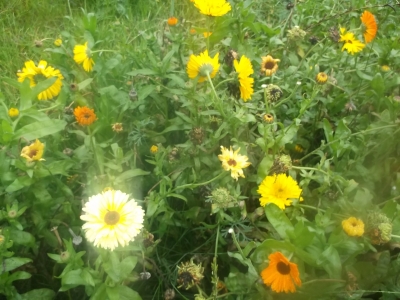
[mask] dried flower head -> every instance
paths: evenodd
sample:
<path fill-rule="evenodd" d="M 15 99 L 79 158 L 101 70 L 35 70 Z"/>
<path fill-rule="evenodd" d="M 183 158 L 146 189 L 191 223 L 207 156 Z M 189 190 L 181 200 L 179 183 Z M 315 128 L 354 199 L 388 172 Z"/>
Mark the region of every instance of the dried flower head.
<path fill-rule="evenodd" d="M 299 41 L 303 40 L 306 34 L 307 33 L 298 26 L 294 26 L 292 29 L 288 30 L 288 32 L 287 36 L 289 40 Z"/>
<path fill-rule="evenodd" d="M 292 168 L 292 161 L 290 156 L 288 155 L 283 154 L 275 158 L 273 165 L 269 171 L 269 175 L 276 174 L 285 173 Z"/>
<path fill-rule="evenodd" d="M 392 228 L 392 223 L 388 217 L 383 213 L 376 211 L 370 211 L 367 216 L 366 227 L 366 234 L 371 238 L 371 243 L 377 245 L 386 243 L 391 240 Z"/>
<path fill-rule="evenodd" d="M 279 100 L 283 95 L 283 93 L 279 86 L 272 84 L 267 85 L 267 86 L 265 90 L 265 94 L 268 101 L 268 102 L 273 103 Z"/>
<path fill-rule="evenodd" d="M 197 145 L 201 145 L 204 141 L 205 136 L 205 132 L 203 128 L 201 127 L 194 127 L 189 133 L 189 137 L 193 144 Z"/>
<path fill-rule="evenodd" d="M 198 265 L 193 262 L 193 258 L 188 262 L 182 262 L 178 267 L 177 265 L 178 271 L 178 279 L 177 277 L 178 288 L 182 287 L 187 290 L 195 285 L 200 283 L 204 276 L 203 275 L 204 269 L 200 264 Z"/>

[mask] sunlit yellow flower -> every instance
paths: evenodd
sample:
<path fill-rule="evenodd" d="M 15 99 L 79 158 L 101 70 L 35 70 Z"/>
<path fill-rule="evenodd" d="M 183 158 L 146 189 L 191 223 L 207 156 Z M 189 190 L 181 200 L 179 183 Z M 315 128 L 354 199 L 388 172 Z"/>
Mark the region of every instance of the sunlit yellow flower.
<path fill-rule="evenodd" d="M 127 246 L 139 233 L 143 226 L 144 212 L 134 199 L 129 200 L 130 196 L 118 190 L 110 190 L 90 197 L 82 209 L 84 213 L 80 218 L 86 222 L 82 227 L 85 232 L 86 238 L 96 246 L 113 251 L 117 246 Z"/>
<path fill-rule="evenodd" d="M 60 39 L 56 39 L 54 42 L 54 44 L 55 46 L 60 47 L 62 44 L 62 40 Z"/>
<path fill-rule="evenodd" d="M 203 32 L 203 36 L 206 38 L 212 35 L 212 32 Z"/>
<path fill-rule="evenodd" d="M 150 149 L 150 151 L 153 155 L 154 154 L 158 152 L 158 146 L 154 145 L 152 145 Z"/>
<path fill-rule="evenodd" d="M 245 178 L 244 174 L 242 169 L 243 169 L 247 167 L 252 163 L 248 162 L 247 163 L 248 158 L 247 156 L 238 154 L 238 153 L 240 151 L 240 147 L 234 152 L 231 145 L 230 150 L 222 146 L 221 145 L 221 150 L 222 154 L 218 155 L 219 160 L 222 162 L 222 166 L 224 170 L 229 171 L 231 171 L 231 177 L 238 181 L 238 176 Z"/>
<path fill-rule="evenodd" d="M 241 97 L 245 102 L 250 99 L 254 91 L 253 88 L 254 79 L 249 76 L 254 72 L 250 61 L 247 57 L 243 55 L 240 60 L 239 63 L 235 58 L 234 63 L 234 67 L 238 75 L 240 86 Z"/>
<path fill-rule="evenodd" d="M 203 82 L 203 81 L 207 80 L 207 73 L 209 74 L 210 78 L 214 78 L 219 69 L 220 65 L 218 61 L 219 57 L 219 52 L 212 58 L 208 55 L 208 51 L 206 50 L 198 56 L 192 54 L 189 59 L 187 66 L 187 71 L 189 78 L 193 79 L 199 76 L 199 82 Z"/>
<path fill-rule="evenodd" d="M 93 69 L 94 61 L 92 58 L 92 54 L 90 49 L 88 47 L 88 42 L 87 42 L 83 45 L 76 45 L 73 50 L 74 56 L 74 61 L 78 64 L 82 64 L 85 71 L 89 72 Z"/>
<path fill-rule="evenodd" d="M 382 64 L 381 69 L 383 72 L 387 72 L 390 71 L 390 67 L 387 65 L 383 65 Z"/>
<path fill-rule="evenodd" d="M 95 112 L 94 114 L 94 110 L 89 108 L 85 106 L 81 107 L 79 106 L 74 109 L 74 115 L 76 120 L 80 125 L 85 126 L 91 125 L 97 118 Z"/>
<path fill-rule="evenodd" d="M 177 25 L 178 21 L 179 20 L 175 17 L 171 17 L 169 18 L 168 18 L 167 22 L 169 26 L 173 26 Z"/>
<path fill-rule="evenodd" d="M 261 272 L 261 276 L 263 281 L 265 285 L 271 286 L 272 291 L 279 293 L 283 292 L 287 293 L 291 292 L 292 293 L 296 292 L 296 285 L 301 286 L 302 285 L 298 268 L 296 263 L 291 263 L 281 252 L 274 252 L 268 256 L 269 262 L 268 267 Z"/>
<path fill-rule="evenodd" d="M 42 161 L 45 159 L 42 159 L 43 154 L 44 150 L 44 145 L 45 144 L 41 143 L 37 138 L 36 141 L 30 145 L 23 148 L 20 156 L 25 158 L 28 161 L 26 162 L 38 161 Z"/>
<path fill-rule="evenodd" d="M 368 11 L 364 11 L 360 19 L 361 19 L 362 22 L 365 30 L 364 31 L 363 35 L 364 35 L 365 42 L 368 43 L 372 41 L 375 37 L 378 30 L 376 21 L 374 15 Z"/>
<path fill-rule="evenodd" d="M 194 4 L 199 10 L 201 14 L 212 16 L 222 16 L 224 15 L 231 10 L 231 6 L 230 3 L 225 0 L 194 0 Z"/>
<path fill-rule="evenodd" d="M 278 59 L 274 59 L 272 56 L 268 55 L 264 57 L 262 57 L 261 70 L 261 72 L 265 73 L 266 76 L 272 76 L 278 69 L 278 65 L 277 63 L 281 61 Z"/>
<path fill-rule="evenodd" d="M 365 44 L 364 44 L 355 38 L 354 34 L 350 32 L 346 32 L 346 28 L 340 28 L 340 33 L 341 31 L 340 38 L 339 42 L 344 42 L 344 44 L 342 48 L 342 51 L 347 50 L 348 53 L 352 54 L 352 55 L 361 51 L 362 51 L 365 46 Z"/>
<path fill-rule="evenodd" d="M 55 97 L 60 93 L 62 85 L 62 81 L 63 77 L 59 70 L 47 65 L 47 61 L 41 60 L 37 67 L 32 60 L 29 61 L 25 62 L 25 66 L 22 71 L 17 73 L 19 83 L 20 82 L 24 82 L 25 79 L 28 78 L 30 82 L 30 87 L 34 87 L 40 82 L 48 78 L 57 77 L 56 81 L 50 87 L 43 91 L 38 95 L 38 100 L 47 100 L 51 99 Z"/>
<path fill-rule="evenodd" d="M 302 197 L 300 197 L 302 190 L 298 185 L 296 181 L 291 177 L 284 174 L 275 174 L 271 176 L 266 176 L 264 180 L 261 183 L 257 192 L 261 194 L 260 203 L 261 206 L 264 206 L 269 203 L 273 203 L 277 205 L 281 210 L 285 209 L 285 206 L 291 206 L 293 199 L 297 199 L 300 198 L 300 201 L 304 201 Z"/>
<path fill-rule="evenodd" d="M 342 226 L 344 231 L 350 236 L 362 236 L 364 233 L 364 225 L 363 221 L 354 217 L 351 217 L 347 219 L 342 221 Z"/>
<path fill-rule="evenodd" d="M 8 111 L 8 115 L 12 118 L 17 117 L 19 114 L 19 110 L 16 108 L 10 108 Z"/>
<path fill-rule="evenodd" d="M 322 84 L 326 83 L 328 79 L 328 75 L 326 73 L 322 72 L 321 72 L 317 74 L 316 77 L 316 81 L 321 84 Z"/>

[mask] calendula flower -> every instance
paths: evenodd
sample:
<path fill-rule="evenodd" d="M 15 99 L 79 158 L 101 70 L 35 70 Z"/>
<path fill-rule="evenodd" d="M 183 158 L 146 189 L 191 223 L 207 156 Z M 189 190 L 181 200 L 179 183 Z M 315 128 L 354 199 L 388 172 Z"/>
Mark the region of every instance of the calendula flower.
<path fill-rule="evenodd" d="M 47 62 L 42 59 L 36 67 L 35 63 L 31 60 L 26 62 L 25 61 L 25 66 L 22 71 L 17 73 L 19 83 L 20 82 L 24 82 L 25 79 L 28 78 L 30 82 L 30 87 L 36 86 L 39 82 L 44 80 L 48 78 L 57 77 L 56 81 L 50 87 L 43 91 L 38 95 L 38 100 L 47 100 L 51 99 L 55 97 L 60 93 L 62 85 L 62 81 L 63 77 L 59 70 L 47 65 Z"/>
<path fill-rule="evenodd" d="M 277 63 L 281 61 L 278 59 L 274 59 L 272 56 L 268 55 L 264 57 L 262 57 L 261 70 L 261 72 L 265 73 L 266 76 L 272 76 L 278 69 L 278 65 Z"/>
<path fill-rule="evenodd" d="M 368 43 L 372 41 L 375 37 L 377 32 L 377 25 L 376 20 L 373 14 L 368 11 L 364 11 L 361 17 L 360 18 L 363 24 L 364 28 L 365 29 L 363 34 L 365 42 Z"/>
<path fill-rule="evenodd" d="M 212 58 L 208 55 L 208 51 L 206 50 L 198 56 L 192 54 L 189 59 L 187 66 L 187 71 L 189 78 L 193 79 L 199 76 L 198 82 L 204 82 L 207 78 L 207 74 L 209 74 L 210 78 L 214 78 L 219 69 L 220 65 L 218 61 L 219 57 L 219 52 Z"/>
<path fill-rule="evenodd" d="M 123 131 L 123 124 L 121 123 L 116 123 L 112 124 L 112 130 L 117 133 L 119 133 Z"/>
<path fill-rule="evenodd" d="M 270 124 L 271 123 L 274 121 L 274 117 L 273 115 L 268 113 L 269 114 L 264 114 L 263 117 L 263 119 L 265 122 Z"/>
<path fill-rule="evenodd" d="M 238 74 L 238 76 L 240 87 L 241 98 L 246 102 L 250 99 L 254 91 L 253 88 L 254 79 L 249 76 L 254 72 L 250 61 L 247 57 L 243 55 L 240 60 L 239 62 L 235 59 L 233 63 L 234 63 L 234 67 L 236 71 Z"/>
<path fill-rule="evenodd" d="M 212 35 L 212 32 L 203 32 L 203 36 L 206 38 L 207 38 Z"/>
<path fill-rule="evenodd" d="M 287 293 L 291 292 L 292 293 L 296 292 L 296 285 L 300 287 L 302 283 L 301 282 L 300 275 L 298 269 L 297 264 L 291 262 L 280 252 L 275 252 L 269 255 L 269 266 L 261 272 L 261 276 L 264 283 L 268 286 L 270 286 L 273 291 L 279 293 L 283 292 Z"/>
<path fill-rule="evenodd" d="M 231 6 L 230 3 L 225 0 L 194 0 L 194 4 L 199 10 L 201 14 L 212 16 L 222 16 L 229 12 L 231 10 Z"/>
<path fill-rule="evenodd" d="M 169 26 L 173 26 L 177 25 L 178 21 L 179 20 L 175 17 L 170 17 L 169 19 L 168 17 L 167 23 Z"/>
<path fill-rule="evenodd" d="M 351 217 L 347 219 L 342 221 L 342 226 L 347 235 L 352 236 L 362 236 L 364 233 L 364 225 L 363 221 L 354 217 Z"/>
<path fill-rule="evenodd" d="M 158 146 L 154 145 L 152 145 L 150 149 L 150 151 L 152 154 L 156 154 L 158 151 Z"/>
<path fill-rule="evenodd" d="M 8 115 L 12 118 L 17 117 L 19 114 L 19 110 L 16 108 L 10 108 L 8 111 Z"/>
<path fill-rule="evenodd" d="M 88 42 L 87 42 L 83 45 L 76 45 L 73 50 L 74 56 L 74 61 L 78 64 L 82 64 L 85 71 L 89 72 L 93 69 L 94 61 L 92 58 L 92 54 L 90 49 L 88 47 Z"/>
<path fill-rule="evenodd" d="M 55 46 L 60 47 L 62 44 L 62 40 L 60 39 L 56 39 L 54 42 L 54 44 Z"/>
<path fill-rule="evenodd" d="M 317 74 L 316 77 L 316 81 L 321 84 L 322 84 L 326 83 L 328 79 L 328 75 L 326 73 L 322 72 L 321 72 Z"/>
<path fill-rule="evenodd" d="M 352 54 L 352 55 L 361 51 L 362 51 L 365 46 L 365 44 L 364 44 L 355 38 L 354 34 L 350 32 L 346 32 L 346 28 L 340 28 L 340 33 L 341 31 L 340 38 L 339 42 L 344 42 L 344 44 L 342 48 L 342 51 L 347 50 L 348 53 Z"/>
<path fill-rule="evenodd" d="M 390 71 L 390 67 L 387 65 L 383 65 L 382 64 L 381 69 L 383 72 L 387 72 Z"/>
<path fill-rule="evenodd" d="M 277 205 L 281 210 L 285 209 L 285 206 L 291 206 L 293 199 L 297 199 L 304 200 L 300 197 L 302 190 L 298 185 L 296 181 L 291 177 L 284 174 L 275 174 L 271 176 L 267 176 L 261 183 L 257 192 L 261 194 L 260 203 L 261 206 L 264 206 L 269 203 L 273 203 Z"/>
<path fill-rule="evenodd" d="M 37 138 L 36 141 L 30 145 L 29 146 L 25 146 L 22 150 L 20 156 L 25 158 L 27 162 L 38 161 L 43 161 L 44 159 L 42 158 L 44 150 L 44 145 L 45 144 L 41 143 Z"/>
<path fill-rule="evenodd" d="M 234 152 L 231 145 L 230 150 L 222 146 L 221 145 L 221 150 L 222 154 L 218 155 L 219 160 L 222 162 L 222 166 L 224 170 L 229 171 L 231 171 L 231 177 L 238 181 L 238 176 L 245 178 L 244 174 L 242 169 L 243 169 L 247 167 L 252 163 L 248 162 L 247 163 L 248 158 L 247 156 L 238 154 L 238 153 L 240 151 L 240 147 Z"/>
<path fill-rule="evenodd" d="M 94 114 L 94 110 L 89 108 L 85 106 L 81 107 L 79 106 L 74 109 L 74 115 L 76 120 L 80 125 L 85 126 L 91 125 L 97 118 L 95 112 Z"/>
<path fill-rule="evenodd" d="M 197 33 L 196 29 L 192 28 L 191 27 L 190 31 L 189 31 L 191 35 L 193 35 Z"/>
<path fill-rule="evenodd" d="M 116 247 L 120 246 L 124 247 L 138 235 L 143 226 L 144 212 L 134 199 L 130 199 L 129 195 L 118 190 L 110 190 L 90 197 L 82 209 L 84 213 L 80 218 L 86 222 L 82 227 L 85 232 L 86 238 L 96 246 L 113 251 Z"/>

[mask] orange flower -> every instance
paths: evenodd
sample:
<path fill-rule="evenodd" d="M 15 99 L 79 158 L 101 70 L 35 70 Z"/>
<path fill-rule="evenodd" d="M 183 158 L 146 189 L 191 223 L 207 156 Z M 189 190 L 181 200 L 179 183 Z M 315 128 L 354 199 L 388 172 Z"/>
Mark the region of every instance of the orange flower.
<path fill-rule="evenodd" d="M 290 292 L 295 292 L 296 288 L 295 283 L 297 286 L 301 286 L 301 282 L 297 265 L 295 263 L 291 263 L 281 252 L 275 252 L 269 255 L 269 266 L 261 272 L 261 276 L 264 283 L 265 284 L 271 287 L 272 290 L 278 293 L 283 292 L 287 293 Z"/>
<path fill-rule="evenodd" d="M 195 34 L 197 33 L 196 29 L 192 28 L 190 30 L 190 34 L 194 35 Z"/>
<path fill-rule="evenodd" d="M 375 37 L 377 32 L 377 25 L 376 20 L 373 14 L 368 11 L 364 11 L 364 12 L 360 18 L 365 28 L 364 33 L 363 32 L 364 36 L 365 42 L 368 43 L 372 41 Z"/>
<path fill-rule="evenodd" d="M 76 119 L 76 120 L 80 125 L 85 126 L 91 125 L 97 118 L 95 112 L 94 114 L 94 110 L 87 107 L 86 106 L 82 107 L 78 106 L 78 107 L 74 109 L 74 115 Z"/>
<path fill-rule="evenodd" d="M 175 17 L 170 17 L 167 21 L 167 22 L 169 26 L 173 26 L 177 25 L 178 21 L 179 20 Z"/>

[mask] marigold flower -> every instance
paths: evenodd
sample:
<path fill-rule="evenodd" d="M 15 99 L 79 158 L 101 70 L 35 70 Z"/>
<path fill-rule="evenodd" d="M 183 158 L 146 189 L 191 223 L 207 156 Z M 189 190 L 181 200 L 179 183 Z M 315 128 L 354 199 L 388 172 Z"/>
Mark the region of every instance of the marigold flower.
<path fill-rule="evenodd" d="M 85 126 L 91 125 L 97 118 L 95 112 L 94 114 L 94 110 L 89 108 L 85 106 L 81 107 L 79 106 L 74 109 L 74 115 L 76 120 L 80 125 Z"/>
<path fill-rule="evenodd" d="M 269 266 L 261 272 L 261 276 L 263 281 L 266 285 L 270 286 L 273 291 L 279 293 L 283 292 L 287 293 L 291 292 L 292 293 L 296 292 L 296 285 L 300 287 L 302 283 L 301 284 L 300 274 L 298 270 L 297 264 L 291 262 L 280 252 L 275 252 L 269 255 Z"/>
<path fill-rule="evenodd" d="M 212 35 L 212 32 L 203 32 L 204 39 L 205 38 L 207 38 Z"/>
<path fill-rule="evenodd" d="M 361 17 L 360 18 L 365 28 L 364 33 L 363 32 L 365 42 L 368 43 L 372 41 L 375 37 L 377 32 L 377 25 L 376 20 L 373 14 L 368 11 L 364 11 Z"/>
<path fill-rule="evenodd" d="M 90 49 L 88 47 L 88 42 L 87 42 L 83 45 L 76 45 L 73 50 L 74 56 L 74 61 L 78 64 L 82 64 L 85 71 L 89 72 L 93 69 L 94 61 L 92 58 L 92 54 Z"/>
<path fill-rule="evenodd" d="M 191 32 L 189 33 L 193 35 L 197 33 L 196 29 L 192 28 L 191 28 L 189 32 Z"/>
<path fill-rule="evenodd" d="M 56 39 L 54 42 L 54 44 L 55 46 L 60 47 L 62 44 L 62 40 L 60 39 Z"/>
<path fill-rule="evenodd" d="M 272 56 L 268 55 L 264 57 L 262 57 L 261 70 L 261 72 L 265 72 L 265 75 L 268 76 L 272 76 L 278 69 L 278 65 L 277 63 L 281 61 L 278 59 L 274 59 Z"/>
<path fill-rule="evenodd" d="M 269 114 L 264 114 L 263 116 L 263 120 L 267 123 L 272 123 L 274 121 L 274 117 L 273 115 L 268 113 Z"/>
<path fill-rule="evenodd" d="M 118 190 L 110 190 L 90 197 L 82 209 L 84 213 L 80 218 L 86 222 L 82 227 L 85 232 L 86 238 L 96 246 L 113 251 L 116 247 L 120 246 L 124 247 L 138 235 L 143 226 L 144 212 L 134 199 L 129 200 L 130 196 Z"/>
<path fill-rule="evenodd" d="M 16 108 L 10 108 L 8 111 L 8 115 L 12 118 L 17 117 L 19 114 L 19 110 Z"/>
<path fill-rule="evenodd" d="M 235 59 L 233 63 L 234 63 L 234 67 L 237 73 L 238 73 L 238 77 L 240 86 L 241 98 L 246 102 L 250 99 L 254 91 L 253 88 L 254 79 L 249 76 L 254 72 L 250 61 L 247 57 L 243 55 L 240 60 L 239 62 Z"/>
<path fill-rule="evenodd" d="M 316 81 L 321 84 L 322 84 L 326 83 L 328 79 L 328 75 L 326 73 L 322 72 L 321 72 L 317 74 L 316 77 Z"/>
<path fill-rule="evenodd" d="M 342 48 L 342 51 L 346 50 L 348 53 L 352 54 L 352 55 L 361 51 L 362 51 L 365 46 L 365 44 L 364 44 L 355 38 L 354 34 L 350 32 L 346 32 L 346 28 L 340 28 L 340 33 L 341 31 L 340 38 L 339 42 L 344 42 L 344 44 Z"/>
<path fill-rule="evenodd" d="M 229 151 L 226 147 L 221 146 L 221 150 L 222 154 L 218 155 L 219 160 L 222 162 L 222 166 L 224 170 L 229 171 L 231 171 L 231 177 L 238 181 L 238 176 L 245 178 L 244 174 L 242 169 L 243 169 L 247 167 L 252 163 L 248 162 L 247 163 L 248 158 L 247 156 L 238 154 L 239 150 L 240 152 L 240 148 L 238 148 L 234 153 L 231 146 Z"/>
<path fill-rule="evenodd" d="M 199 10 L 201 14 L 212 16 L 222 16 L 229 12 L 231 10 L 231 6 L 230 3 L 225 0 L 194 0 L 194 4 Z"/>
<path fill-rule="evenodd" d="M 210 78 L 214 78 L 219 69 L 220 65 L 218 61 L 219 57 L 219 52 L 212 58 L 208 55 L 208 51 L 206 50 L 198 56 L 192 54 L 189 59 L 187 66 L 187 71 L 189 78 L 193 79 L 199 76 L 198 82 L 204 82 L 207 78 L 207 73 L 209 74 Z"/>
<path fill-rule="evenodd" d="M 156 154 L 158 151 L 158 146 L 154 145 L 152 145 L 150 149 L 150 151 L 152 154 Z"/>
<path fill-rule="evenodd" d="M 168 17 L 167 23 L 169 26 L 173 26 L 177 25 L 178 21 L 179 20 L 175 17 L 170 17 L 169 19 Z"/>
<path fill-rule="evenodd" d="M 302 190 L 298 185 L 296 181 L 291 177 L 284 174 L 275 174 L 271 176 L 266 176 L 259 186 L 258 193 L 261 194 L 260 205 L 264 207 L 267 203 L 273 203 L 277 205 L 281 210 L 285 209 L 285 206 L 291 206 L 293 199 L 298 198 L 302 201 L 304 200 L 301 196 Z"/>
<path fill-rule="evenodd" d="M 342 226 L 347 235 L 352 236 L 362 236 L 364 233 L 364 225 L 363 221 L 354 217 L 351 217 L 347 219 L 342 221 Z"/>
<path fill-rule="evenodd" d="M 42 159 L 43 154 L 44 150 L 44 145 L 45 144 L 41 143 L 37 138 L 36 141 L 30 145 L 23 148 L 20 156 L 25 158 L 28 161 L 26 162 L 38 161 L 42 161 L 45 159 Z"/>
<path fill-rule="evenodd" d="M 25 79 L 28 78 L 30 82 L 30 87 L 34 87 L 39 82 L 52 77 L 57 77 L 56 81 L 50 87 L 43 91 L 38 95 L 38 100 L 47 100 L 51 99 L 55 97 L 60 93 L 62 85 L 62 81 L 63 77 L 59 70 L 47 65 L 47 62 L 42 59 L 36 67 L 35 63 L 31 60 L 26 62 L 25 61 L 25 66 L 22 71 L 17 73 L 19 83 L 20 82 L 24 82 Z"/>

